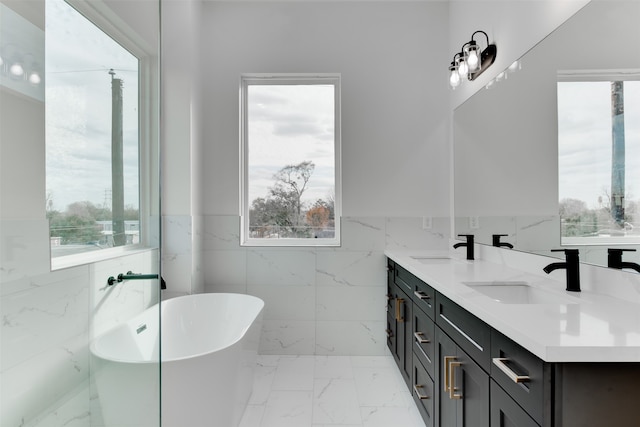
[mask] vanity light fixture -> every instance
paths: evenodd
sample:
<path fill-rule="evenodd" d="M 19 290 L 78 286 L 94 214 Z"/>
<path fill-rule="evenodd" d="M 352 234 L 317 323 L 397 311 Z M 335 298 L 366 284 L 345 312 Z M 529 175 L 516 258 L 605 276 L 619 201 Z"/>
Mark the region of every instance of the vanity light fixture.
<path fill-rule="evenodd" d="M 490 44 L 488 35 L 484 31 L 478 30 L 473 33 L 470 41 L 466 43 L 462 46 L 461 51 L 455 54 L 449 68 L 449 86 L 454 89 L 461 83 L 464 78 L 471 81 L 474 80 L 488 68 L 495 60 L 497 52 L 497 48 L 495 44 Z M 485 35 L 487 47 L 482 51 L 480 46 L 474 37 L 480 33 Z"/>

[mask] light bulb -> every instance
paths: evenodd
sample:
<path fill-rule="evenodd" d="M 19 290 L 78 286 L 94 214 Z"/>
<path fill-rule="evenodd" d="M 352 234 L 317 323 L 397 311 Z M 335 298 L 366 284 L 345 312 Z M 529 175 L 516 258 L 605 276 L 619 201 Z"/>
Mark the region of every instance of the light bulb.
<path fill-rule="evenodd" d="M 467 59 L 468 69 L 469 72 L 472 73 L 476 71 L 480 68 L 480 52 L 478 46 L 473 45 L 469 47 Z"/>
<path fill-rule="evenodd" d="M 24 69 L 21 63 L 17 62 L 10 66 L 9 70 L 12 75 L 16 77 L 21 77 L 24 73 Z"/>
<path fill-rule="evenodd" d="M 449 79 L 449 83 L 451 87 L 455 89 L 460 84 L 461 80 L 457 70 L 457 65 L 453 65 L 449 67 L 450 74 Z"/>
<path fill-rule="evenodd" d="M 31 72 L 28 77 L 28 81 L 32 84 L 35 85 L 39 85 L 41 82 L 41 78 L 38 72 Z"/>
<path fill-rule="evenodd" d="M 463 77 L 467 77 L 467 76 L 469 69 L 464 57 L 460 57 L 458 60 L 458 73 L 461 78 Z"/>

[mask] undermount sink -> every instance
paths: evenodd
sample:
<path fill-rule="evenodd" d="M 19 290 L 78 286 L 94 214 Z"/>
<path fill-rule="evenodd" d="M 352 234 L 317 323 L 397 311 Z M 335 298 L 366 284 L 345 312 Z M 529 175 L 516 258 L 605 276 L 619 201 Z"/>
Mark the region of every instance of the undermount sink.
<path fill-rule="evenodd" d="M 507 304 L 567 304 L 578 303 L 579 301 L 572 297 L 552 292 L 535 287 L 530 286 L 527 282 L 517 281 L 487 281 L 483 282 L 462 282 L 474 290 L 500 303 Z"/>
<path fill-rule="evenodd" d="M 411 258 L 425 264 L 435 264 L 446 263 L 450 262 L 451 258 L 450 257 L 445 255 L 440 256 L 434 255 L 436 256 L 413 256 L 409 257 Z"/>

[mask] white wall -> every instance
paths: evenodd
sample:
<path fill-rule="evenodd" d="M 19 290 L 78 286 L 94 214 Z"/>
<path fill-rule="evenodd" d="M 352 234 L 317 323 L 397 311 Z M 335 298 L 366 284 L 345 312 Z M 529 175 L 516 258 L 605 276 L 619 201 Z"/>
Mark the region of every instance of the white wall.
<path fill-rule="evenodd" d="M 256 294 L 267 302 L 260 352 L 278 354 L 385 354 L 386 300 L 385 247 L 446 249 L 449 223 L 447 87 L 439 82 L 445 78 L 446 44 L 433 42 L 447 36 L 447 2 L 206 2 L 203 9 L 202 42 L 204 102 L 204 211 L 205 217 L 204 258 L 206 290 L 213 292 L 228 291 Z M 241 73 L 262 73 L 267 72 L 309 73 L 316 72 L 342 73 L 343 245 L 339 248 L 248 248 L 239 246 L 239 81 Z M 422 216 L 434 216 L 433 229 L 422 229 Z"/>
<path fill-rule="evenodd" d="M 446 85 L 439 84 L 447 75 L 441 64 L 446 62 L 446 44 L 434 42 L 447 35 L 447 2 L 283 2 L 207 2 L 204 9 L 203 48 L 205 137 L 204 214 L 238 215 L 239 183 L 238 91 L 240 74 L 254 72 L 333 72 L 342 74 L 343 215 L 348 216 L 413 215 L 446 215 L 448 202 L 447 159 Z"/>

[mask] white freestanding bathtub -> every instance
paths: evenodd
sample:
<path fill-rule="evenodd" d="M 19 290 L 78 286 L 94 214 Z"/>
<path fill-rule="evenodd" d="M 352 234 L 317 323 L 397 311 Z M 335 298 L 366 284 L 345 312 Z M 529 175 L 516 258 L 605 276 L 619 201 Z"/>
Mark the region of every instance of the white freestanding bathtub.
<path fill-rule="evenodd" d="M 94 340 L 91 347 L 95 368 L 95 382 L 106 427 L 157 427 L 160 413 L 163 427 L 234 427 L 238 425 L 252 391 L 254 369 L 260 335 L 264 302 L 253 296 L 238 294 L 197 294 L 167 300 L 158 305 L 151 307 L 130 321 L 107 332 Z M 158 404 L 158 371 L 161 372 L 161 410 Z"/>

